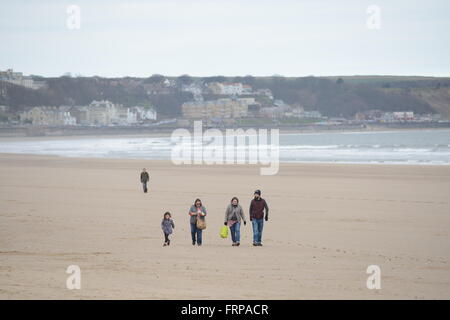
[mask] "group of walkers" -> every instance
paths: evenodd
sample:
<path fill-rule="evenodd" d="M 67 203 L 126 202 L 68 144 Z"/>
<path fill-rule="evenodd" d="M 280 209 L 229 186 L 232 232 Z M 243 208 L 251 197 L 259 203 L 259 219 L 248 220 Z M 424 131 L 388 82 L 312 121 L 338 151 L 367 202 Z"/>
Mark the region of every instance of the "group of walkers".
<path fill-rule="evenodd" d="M 249 213 L 249 219 L 252 224 L 253 234 L 253 246 L 262 246 L 262 234 L 264 225 L 264 221 L 268 221 L 269 208 L 266 201 L 261 196 L 261 190 L 255 190 L 253 199 L 250 204 Z M 242 224 L 247 225 L 246 217 L 237 197 L 233 197 L 230 203 L 225 210 L 224 223 L 230 230 L 232 242 L 232 246 L 240 246 L 240 228 Z M 196 199 L 189 210 L 189 217 L 192 245 L 201 246 L 203 242 L 202 233 L 206 226 L 206 222 L 207 210 L 200 199 Z M 170 212 L 165 212 L 161 224 L 164 236 L 164 246 L 170 246 L 170 241 L 169 237 L 175 227 L 174 221 L 171 216 Z M 149 176 L 144 167 L 140 177 L 144 192 L 147 193 L 147 183 L 149 180 Z"/>
<path fill-rule="evenodd" d="M 262 246 L 262 236 L 264 221 L 268 221 L 268 217 L 269 209 L 266 201 L 261 196 L 261 190 L 256 190 L 254 194 L 254 199 L 252 199 L 249 212 L 253 230 L 253 246 Z M 230 228 L 232 242 L 232 246 L 240 246 L 240 228 L 242 223 L 246 226 L 247 222 L 244 212 L 237 197 L 233 197 L 230 203 L 225 210 L 224 225 Z M 207 210 L 200 199 L 196 199 L 194 203 L 189 210 L 189 217 L 192 245 L 196 245 L 201 246 L 203 242 L 202 237 L 202 233 L 206 226 L 206 222 Z M 169 235 L 172 233 L 175 226 L 170 213 L 166 212 L 162 221 L 161 225 L 165 239 L 164 247 L 170 245 Z"/>

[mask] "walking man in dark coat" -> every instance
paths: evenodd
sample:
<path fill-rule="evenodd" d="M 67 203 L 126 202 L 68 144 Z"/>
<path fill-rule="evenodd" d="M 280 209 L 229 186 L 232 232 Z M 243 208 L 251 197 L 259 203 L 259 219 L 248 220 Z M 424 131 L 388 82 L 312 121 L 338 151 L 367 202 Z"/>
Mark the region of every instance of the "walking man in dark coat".
<path fill-rule="evenodd" d="M 147 188 L 147 184 L 149 180 L 149 175 L 145 168 L 143 168 L 140 176 L 140 180 L 142 184 L 144 193 L 147 193 L 148 189 Z"/>
<path fill-rule="evenodd" d="M 250 221 L 252 222 L 253 232 L 253 246 L 262 246 L 262 236 L 264 221 L 268 221 L 268 217 L 269 209 L 267 204 L 265 200 L 261 196 L 261 191 L 257 189 L 254 193 L 254 199 L 252 199 L 250 206 Z M 263 214 L 265 210 L 265 215 Z"/>

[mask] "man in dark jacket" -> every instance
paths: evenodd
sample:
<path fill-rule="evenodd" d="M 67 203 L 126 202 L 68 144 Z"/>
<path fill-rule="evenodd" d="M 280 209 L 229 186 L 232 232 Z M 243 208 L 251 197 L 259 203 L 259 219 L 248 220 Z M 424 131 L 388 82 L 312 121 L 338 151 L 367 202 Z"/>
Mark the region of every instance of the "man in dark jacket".
<path fill-rule="evenodd" d="M 269 209 L 267 204 L 265 200 L 261 198 L 261 191 L 257 189 L 254 193 L 254 198 L 251 202 L 250 207 L 250 221 L 252 221 L 253 233 L 253 246 L 262 246 L 261 240 L 264 223 L 264 220 L 268 222 L 268 217 Z M 265 217 L 264 214 L 264 209 L 265 211 Z"/>
<path fill-rule="evenodd" d="M 143 168 L 140 176 L 140 180 L 143 186 L 143 189 L 144 193 L 147 193 L 147 184 L 149 180 L 149 175 L 147 171 L 146 173 L 146 168 Z"/>

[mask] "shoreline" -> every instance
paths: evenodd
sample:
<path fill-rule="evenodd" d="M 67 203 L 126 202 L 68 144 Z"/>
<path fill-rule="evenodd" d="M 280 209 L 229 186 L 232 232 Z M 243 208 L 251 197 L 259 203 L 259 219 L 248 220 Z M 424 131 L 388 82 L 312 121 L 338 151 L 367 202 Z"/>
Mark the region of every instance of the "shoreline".
<path fill-rule="evenodd" d="M 61 140 L 65 139 L 69 140 L 88 139 L 95 139 L 93 138 L 104 139 L 131 138 L 142 138 L 146 137 L 159 138 L 166 138 L 171 136 L 172 132 L 179 128 L 174 128 L 170 130 L 152 131 L 145 133 L 126 132 L 114 133 L 116 132 L 95 134 L 88 130 L 84 131 L 89 134 L 81 133 L 77 134 L 61 134 L 39 135 L 4 135 L 0 134 L 0 142 L 3 141 L 46 140 Z M 313 134 L 336 133 L 355 133 L 388 132 L 421 131 L 450 130 L 450 127 L 420 127 L 416 128 L 412 127 L 406 127 L 402 128 L 398 127 L 391 127 L 375 126 L 368 129 L 349 128 L 323 129 L 300 129 L 278 128 L 272 127 L 262 128 L 242 127 L 243 130 L 254 129 L 256 130 L 265 129 L 269 130 L 278 129 L 281 134 Z M 216 128 L 223 132 L 224 132 L 228 129 L 236 130 L 238 128 Z M 193 127 L 185 128 L 181 128 L 193 132 Z M 205 131 L 210 128 L 203 128 L 203 131 Z"/>
<path fill-rule="evenodd" d="M 280 161 L 279 164 L 285 166 L 293 165 L 330 166 L 386 166 L 392 166 L 399 167 L 403 166 L 412 167 L 449 167 L 450 163 L 445 164 L 439 163 L 432 163 L 390 162 L 336 162 L 316 161 L 318 162 L 310 161 Z M 94 156 L 90 157 L 67 156 L 47 154 L 19 153 L 10 153 L 0 152 L 0 157 L 10 157 L 21 156 L 43 158 L 66 159 L 79 160 L 83 161 L 84 160 L 129 161 L 137 161 L 149 163 L 153 162 L 158 163 L 169 163 L 175 165 L 171 160 L 167 159 L 128 158 L 112 157 L 98 157 Z M 181 166 L 197 168 L 201 166 L 213 167 L 216 166 L 226 167 L 241 166 L 246 166 L 252 168 L 260 168 L 267 167 L 267 165 L 255 164 L 214 164 L 210 165 L 203 163 L 199 164 L 181 164 L 175 166 Z"/>

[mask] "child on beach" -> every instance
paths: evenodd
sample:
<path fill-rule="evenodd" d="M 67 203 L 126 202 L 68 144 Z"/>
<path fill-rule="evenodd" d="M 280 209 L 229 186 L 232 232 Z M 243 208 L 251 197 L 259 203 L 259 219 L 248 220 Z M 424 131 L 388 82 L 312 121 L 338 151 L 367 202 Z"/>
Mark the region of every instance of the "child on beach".
<path fill-rule="evenodd" d="M 172 221 L 170 212 L 165 212 L 167 213 L 164 213 L 163 219 L 161 223 L 161 227 L 163 231 L 165 239 L 164 247 L 165 246 L 169 246 L 170 244 L 170 242 L 169 235 L 172 234 L 173 230 L 175 227 L 173 220 Z"/>

